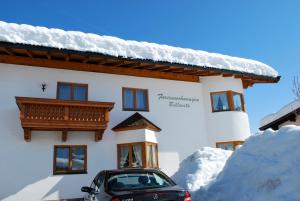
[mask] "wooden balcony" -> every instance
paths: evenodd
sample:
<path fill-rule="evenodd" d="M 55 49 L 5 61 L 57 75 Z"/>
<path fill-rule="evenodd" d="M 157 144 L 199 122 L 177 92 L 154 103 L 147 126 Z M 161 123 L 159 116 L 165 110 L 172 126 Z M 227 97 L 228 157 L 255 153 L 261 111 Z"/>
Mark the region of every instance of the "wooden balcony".
<path fill-rule="evenodd" d="M 24 138 L 26 142 L 31 140 L 31 130 L 50 131 L 62 131 L 62 142 L 67 140 L 68 131 L 95 131 L 95 141 L 100 141 L 109 121 L 109 113 L 112 109 L 115 103 L 107 102 L 81 101 L 76 101 L 52 99 L 33 98 L 25 97 L 16 97 L 16 102 L 20 110 L 20 116 L 21 124 L 24 130 Z"/>

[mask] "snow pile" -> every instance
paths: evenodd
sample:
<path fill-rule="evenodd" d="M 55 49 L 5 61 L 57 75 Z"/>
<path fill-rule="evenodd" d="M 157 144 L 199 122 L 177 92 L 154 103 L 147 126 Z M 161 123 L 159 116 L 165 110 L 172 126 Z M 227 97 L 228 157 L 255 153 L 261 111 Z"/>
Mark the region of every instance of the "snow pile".
<path fill-rule="evenodd" d="M 271 67 L 258 61 L 223 55 L 215 53 L 209 53 L 204 51 L 181 48 L 145 42 L 140 42 L 128 40 L 124 40 L 116 37 L 106 36 L 102 36 L 94 34 L 74 31 L 66 31 L 58 29 L 49 29 L 45 27 L 36 27 L 29 25 L 22 24 L 22 25 L 0 21 L 0 41 L 7 42 L 24 44 L 51 47 L 63 49 L 92 52 L 119 57 L 139 59 L 147 59 L 157 61 L 167 62 L 207 67 L 236 71 L 258 75 L 272 77 L 277 77 L 278 73 Z"/>
<path fill-rule="evenodd" d="M 193 191 L 197 190 L 201 187 L 206 185 L 215 178 L 218 174 L 223 168 L 227 159 L 229 158 L 233 151 L 229 151 L 215 148 L 205 147 L 198 150 L 191 155 L 182 162 L 179 169 L 172 177 L 177 184 L 189 190 L 193 197 Z"/>
<path fill-rule="evenodd" d="M 286 115 L 289 113 L 294 111 L 300 108 L 300 99 L 298 99 L 288 104 L 283 107 L 277 112 L 270 114 L 264 117 L 260 122 L 260 127 L 264 126 Z"/>
<path fill-rule="evenodd" d="M 300 200 L 300 127 L 294 126 L 283 126 L 279 131 L 266 130 L 263 134 L 250 137 L 243 146 L 232 154 L 221 173 L 217 176 L 216 180 L 212 182 L 204 188 L 201 188 L 193 194 L 194 201 L 269 201 L 293 201 Z"/>

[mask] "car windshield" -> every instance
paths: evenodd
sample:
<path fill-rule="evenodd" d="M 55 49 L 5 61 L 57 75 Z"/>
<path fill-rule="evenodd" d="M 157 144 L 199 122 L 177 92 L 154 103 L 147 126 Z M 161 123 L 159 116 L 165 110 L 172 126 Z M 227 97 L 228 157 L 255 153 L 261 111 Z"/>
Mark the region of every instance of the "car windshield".
<path fill-rule="evenodd" d="M 149 172 L 145 173 L 146 172 L 139 173 L 133 172 L 135 173 L 122 173 L 112 174 L 109 178 L 107 182 L 109 191 L 123 191 L 134 190 L 150 188 L 159 188 L 163 187 L 172 186 L 173 184 L 170 180 L 162 175 L 153 172 Z"/>

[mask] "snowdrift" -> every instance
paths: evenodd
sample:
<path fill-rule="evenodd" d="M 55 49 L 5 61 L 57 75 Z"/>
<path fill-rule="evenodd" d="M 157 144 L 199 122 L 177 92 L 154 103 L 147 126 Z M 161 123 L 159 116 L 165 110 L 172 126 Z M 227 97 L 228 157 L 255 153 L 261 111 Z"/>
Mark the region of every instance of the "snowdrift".
<path fill-rule="evenodd" d="M 223 168 L 227 159 L 229 158 L 233 151 L 229 151 L 215 148 L 205 147 L 198 150 L 184 160 L 180 165 L 179 170 L 171 178 L 179 185 L 189 190 L 193 195 L 193 192 L 197 190 L 201 187 L 207 185 L 210 181 L 214 180 L 219 173 Z"/>
<path fill-rule="evenodd" d="M 277 131 L 268 130 L 259 135 L 253 136 L 248 139 L 244 145 L 233 153 L 220 173 L 215 180 L 193 192 L 193 200 L 196 201 L 268 201 L 295 201 L 300 200 L 300 127 L 294 126 L 286 126 Z M 195 174 L 194 177 L 199 176 Z"/>

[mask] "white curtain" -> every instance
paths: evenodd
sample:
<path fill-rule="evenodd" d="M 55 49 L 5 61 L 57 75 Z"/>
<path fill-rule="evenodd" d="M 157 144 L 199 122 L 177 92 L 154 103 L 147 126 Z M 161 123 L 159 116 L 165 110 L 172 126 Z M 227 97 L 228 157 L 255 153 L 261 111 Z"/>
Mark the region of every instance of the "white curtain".
<path fill-rule="evenodd" d="M 148 163 L 148 167 L 153 167 L 152 160 L 153 162 L 152 151 L 152 145 L 147 145 L 147 151 Z"/>
<path fill-rule="evenodd" d="M 157 148 L 154 144 L 152 147 L 153 154 L 152 158 L 153 156 L 153 167 L 156 167 L 157 165 L 157 158 L 156 160 L 157 152 Z"/>
<path fill-rule="evenodd" d="M 132 166 L 135 167 L 142 167 L 142 152 L 141 145 L 139 144 L 135 145 L 133 145 L 133 160 L 134 158 Z"/>
<path fill-rule="evenodd" d="M 120 157 L 119 162 L 120 160 L 120 166 L 121 168 L 128 167 L 129 163 L 128 158 L 129 160 L 129 150 L 127 146 L 121 146 L 120 149 Z"/>

